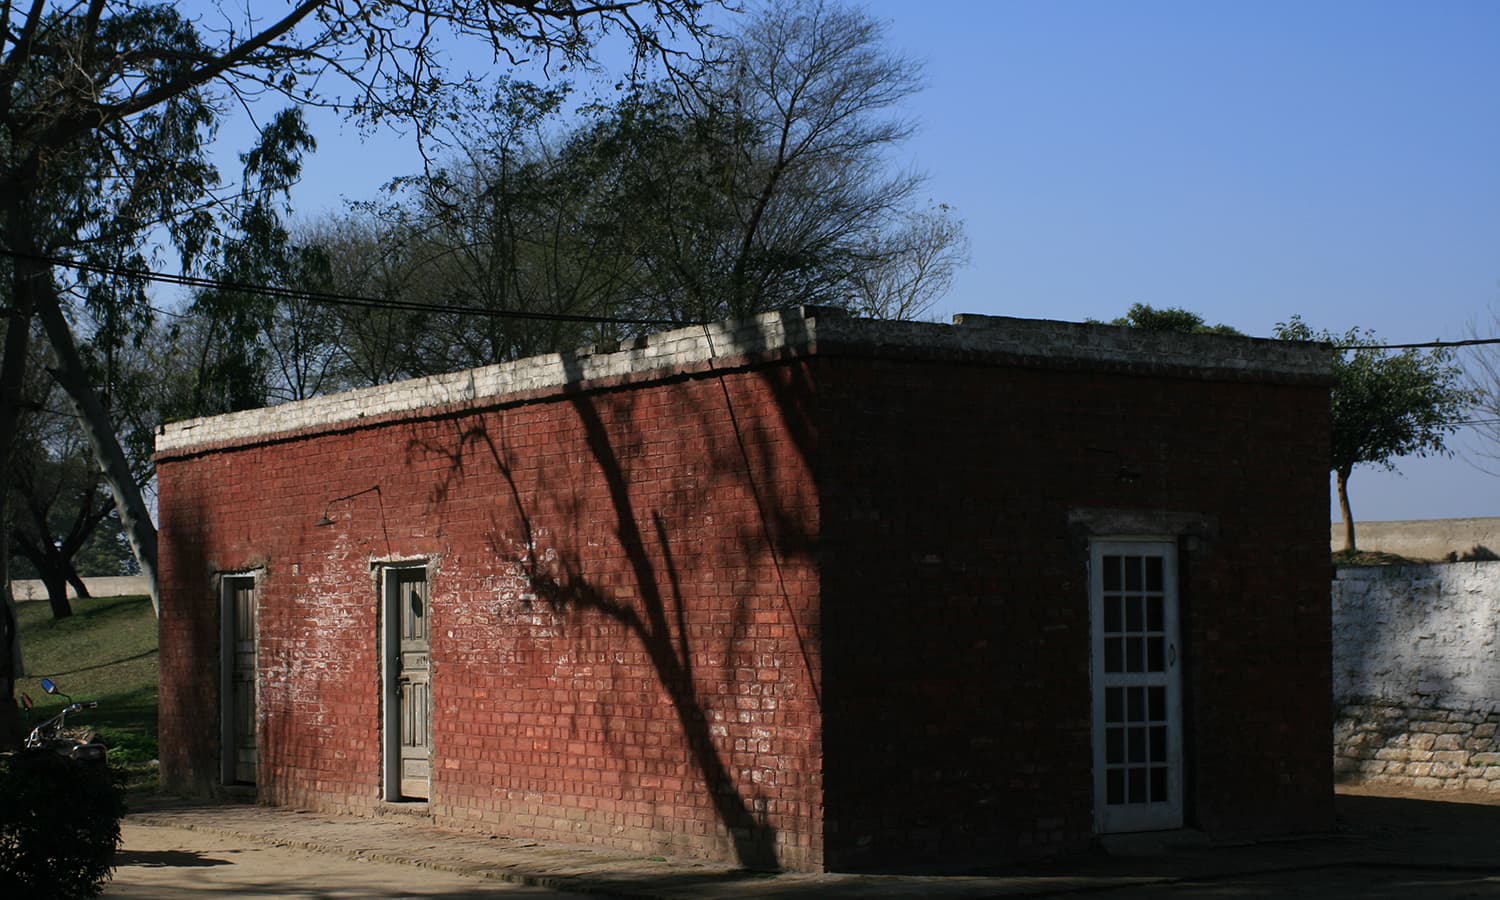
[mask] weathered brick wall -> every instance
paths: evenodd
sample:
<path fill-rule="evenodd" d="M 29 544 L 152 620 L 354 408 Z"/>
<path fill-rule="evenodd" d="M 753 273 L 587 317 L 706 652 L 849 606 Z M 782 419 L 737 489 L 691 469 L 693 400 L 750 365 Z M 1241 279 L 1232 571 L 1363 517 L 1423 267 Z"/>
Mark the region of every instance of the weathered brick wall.
<path fill-rule="evenodd" d="M 203 789 L 218 779 L 216 572 L 258 570 L 261 587 L 261 797 L 276 802 L 366 812 L 379 808 L 380 763 L 377 564 L 423 559 L 430 565 L 435 737 L 431 813 L 439 822 L 659 852 L 713 855 L 798 868 L 916 864 L 1079 847 L 1092 837 L 1085 511 L 1132 510 L 1192 523 L 1182 540 L 1189 824 L 1223 834 L 1315 829 L 1329 819 L 1327 614 L 1326 485 L 1315 461 L 1326 457 L 1326 353 L 1281 342 L 1134 333 L 1120 329 L 962 316 L 961 326 L 871 322 L 789 311 L 636 341 L 617 351 L 552 356 L 262 411 L 170 426 L 160 441 L 163 597 L 162 767 L 165 784 Z"/>
<path fill-rule="evenodd" d="M 823 517 L 827 852 L 833 867 L 921 865 L 934 859 L 989 859 L 1081 848 L 1093 839 L 1087 540 L 1069 521 L 1077 509 L 1169 511 L 1207 526 L 1181 543 L 1188 825 L 1221 835 L 1312 830 L 1331 824 L 1331 782 L 1322 736 L 1328 734 L 1328 563 L 1326 553 L 1326 388 L 1317 385 L 1259 384 L 1083 367 L 991 367 L 954 361 L 819 360 Z"/>
<path fill-rule="evenodd" d="M 261 570 L 261 798 L 275 802 L 365 813 L 378 807 L 381 760 L 375 564 L 385 559 L 430 561 L 434 743 L 431 810 L 436 822 L 663 853 L 721 856 L 806 869 L 821 864 L 820 722 L 810 658 L 819 636 L 817 589 L 810 554 L 819 514 L 808 462 L 815 434 L 802 414 L 805 372 L 795 364 L 599 392 L 162 459 L 163 611 L 162 766 L 166 784 L 205 787 L 217 780 L 217 619 L 210 585 L 215 571 Z M 314 527 L 330 499 L 374 486 L 381 490 L 332 505 L 333 527 Z"/>
<path fill-rule="evenodd" d="M 1422 788 L 1500 791 L 1500 621 L 1500 562 L 1341 569 L 1333 584 L 1335 768 L 1340 781 L 1397 784 Z"/>

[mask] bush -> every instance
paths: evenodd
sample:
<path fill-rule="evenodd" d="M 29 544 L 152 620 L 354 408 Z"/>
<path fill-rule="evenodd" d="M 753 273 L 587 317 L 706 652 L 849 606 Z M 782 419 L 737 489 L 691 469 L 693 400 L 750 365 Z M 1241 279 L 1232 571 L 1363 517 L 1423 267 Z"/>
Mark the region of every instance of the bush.
<path fill-rule="evenodd" d="M 10 756 L 0 772 L 0 897 L 67 898 L 96 896 L 114 869 L 114 856 L 120 840 L 120 819 L 124 811 L 122 795 L 114 775 L 106 764 L 73 761 L 50 751 L 30 751 Z"/>

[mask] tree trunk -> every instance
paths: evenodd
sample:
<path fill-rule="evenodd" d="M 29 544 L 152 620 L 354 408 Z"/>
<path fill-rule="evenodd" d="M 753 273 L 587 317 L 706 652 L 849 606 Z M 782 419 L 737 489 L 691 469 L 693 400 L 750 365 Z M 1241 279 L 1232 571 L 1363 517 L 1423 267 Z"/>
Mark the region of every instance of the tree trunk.
<path fill-rule="evenodd" d="M 59 384 L 68 395 L 88 437 L 99 467 L 112 492 L 123 529 L 131 545 L 142 573 L 147 577 L 153 608 L 159 617 L 159 594 L 157 582 L 157 534 L 108 415 L 84 369 L 67 322 L 48 283 L 45 289 L 35 297 L 36 310 L 58 359 L 58 368 L 53 372 Z"/>
<path fill-rule="evenodd" d="M 86 583 L 78 572 L 71 560 L 68 563 L 67 582 L 73 587 L 76 599 L 90 599 L 91 595 L 88 590 Z"/>
<path fill-rule="evenodd" d="M 72 610 L 67 595 L 67 577 L 65 571 L 53 566 L 49 566 L 40 572 L 54 620 L 63 619 L 72 616 Z"/>
<path fill-rule="evenodd" d="M 0 750 L 20 750 L 24 738 L 21 714 L 15 699 L 15 683 L 23 673 L 18 628 L 17 610 L 9 578 L 9 553 L 0 553 L 0 640 L 4 640 L 0 647 Z M 5 531 L 0 525 L 0 535 Z"/>
<path fill-rule="evenodd" d="M 1355 526 L 1348 498 L 1347 484 L 1350 473 L 1350 469 L 1342 469 L 1335 472 L 1336 478 L 1337 493 L 1345 534 L 1344 552 L 1351 553 L 1356 552 L 1356 545 Z"/>
<path fill-rule="evenodd" d="M 8 505 L 11 493 L 12 460 L 21 407 L 21 392 L 29 354 L 32 316 L 37 283 L 47 276 L 43 266 L 23 255 L 12 258 L 12 282 L 9 317 L 6 323 L 3 354 L 0 358 L 0 750 L 20 748 L 23 735 L 20 713 L 15 700 L 15 683 L 24 673 L 18 629 L 18 619 L 10 577 L 10 538 Z M 6 237 L 11 248 L 23 254 L 34 251 L 34 243 L 25 226 L 31 221 L 21 206 L 18 192 L 10 193 L 5 206 Z"/>

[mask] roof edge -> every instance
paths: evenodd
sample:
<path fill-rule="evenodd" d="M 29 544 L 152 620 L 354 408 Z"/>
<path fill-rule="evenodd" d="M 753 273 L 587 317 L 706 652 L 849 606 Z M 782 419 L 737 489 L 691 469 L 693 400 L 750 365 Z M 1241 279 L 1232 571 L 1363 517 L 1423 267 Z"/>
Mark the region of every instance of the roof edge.
<path fill-rule="evenodd" d="M 391 383 L 262 408 L 165 424 L 157 433 L 156 453 L 167 456 L 202 448 L 345 427 L 432 409 L 472 407 L 523 396 L 534 397 L 598 382 L 699 371 L 718 362 L 824 353 L 1004 360 L 1026 364 L 1185 371 L 1204 376 L 1259 380 L 1328 380 L 1331 375 L 1331 352 L 1323 345 L 1244 337 L 1147 332 L 1123 327 L 969 314 L 956 315 L 952 324 L 861 319 L 836 309 L 809 306 L 760 314 L 750 318 L 686 327 L 609 345 L 595 345 L 457 372 Z"/>

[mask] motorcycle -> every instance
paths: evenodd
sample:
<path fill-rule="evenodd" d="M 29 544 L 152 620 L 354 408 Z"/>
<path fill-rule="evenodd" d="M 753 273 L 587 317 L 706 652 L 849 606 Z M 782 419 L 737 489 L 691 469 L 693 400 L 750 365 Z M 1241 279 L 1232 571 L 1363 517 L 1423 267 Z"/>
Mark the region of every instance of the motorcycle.
<path fill-rule="evenodd" d="M 33 753 L 48 751 L 79 762 L 104 764 L 107 757 L 107 746 L 97 740 L 97 733 L 90 729 L 68 729 L 67 717 L 87 709 L 97 709 L 98 702 L 74 702 L 69 695 L 61 691 L 51 679 L 43 677 L 41 684 L 43 691 L 63 698 L 65 705 L 58 714 L 34 727 L 24 742 L 25 750 Z M 34 704 L 29 695 L 23 693 L 20 699 L 29 720 Z"/>

